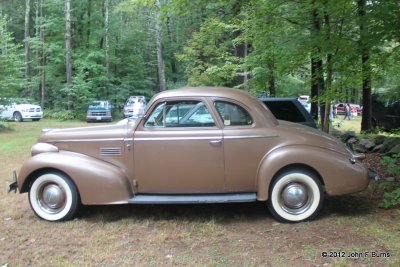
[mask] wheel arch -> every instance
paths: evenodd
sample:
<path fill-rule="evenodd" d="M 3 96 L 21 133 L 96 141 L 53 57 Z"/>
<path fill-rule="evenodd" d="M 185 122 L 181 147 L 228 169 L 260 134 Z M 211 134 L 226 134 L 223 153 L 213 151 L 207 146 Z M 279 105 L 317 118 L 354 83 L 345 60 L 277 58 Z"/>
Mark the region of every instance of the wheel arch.
<path fill-rule="evenodd" d="M 260 201 L 265 201 L 269 199 L 270 186 L 277 177 L 284 172 L 297 169 L 301 169 L 313 173 L 321 183 L 325 190 L 326 181 L 324 180 L 324 176 L 315 166 L 315 156 L 309 156 L 311 154 L 319 151 L 312 148 L 308 150 L 303 146 L 291 146 L 289 147 L 282 147 L 277 149 L 266 155 L 260 164 L 257 176 L 257 199 Z"/>
<path fill-rule="evenodd" d="M 79 197 L 80 195 L 79 189 L 77 186 L 75 182 L 68 174 L 63 171 L 59 169 L 47 167 L 42 168 L 38 169 L 37 169 L 29 174 L 26 178 L 23 184 L 22 184 L 20 192 L 23 193 L 28 192 L 30 187 L 35 180 L 42 175 L 46 173 L 59 173 L 65 176 L 70 179 L 70 180 L 75 186 L 77 190 Z"/>
<path fill-rule="evenodd" d="M 74 184 L 80 197 L 82 204 L 93 205 L 125 203 L 133 196 L 133 191 L 130 183 L 125 173 L 118 167 L 107 162 L 81 154 L 72 152 L 61 151 L 59 152 L 53 152 L 41 153 L 34 156 L 23 165 L 18 175 L 19 189 L 21 193 L 27 192 L 35 179 L 45 172 L 57 172 L 61 173 L 70 179 Z"/>
<path fill-rule="evenodd" d="M 295 164 L 291 164 L 284 166 L 273 175 L 271 180 L 270 183 L 270 184 L 274 182 L 282 173 L 288 172 L 294 170 L 298 170 L 300 169 L 313 174 L 316 176 L 323 186 L 325 186 L 324 180 L 323 179 L 320 173 L 314 168 L 306 164 L 302 163 L 293 163 Z"/>

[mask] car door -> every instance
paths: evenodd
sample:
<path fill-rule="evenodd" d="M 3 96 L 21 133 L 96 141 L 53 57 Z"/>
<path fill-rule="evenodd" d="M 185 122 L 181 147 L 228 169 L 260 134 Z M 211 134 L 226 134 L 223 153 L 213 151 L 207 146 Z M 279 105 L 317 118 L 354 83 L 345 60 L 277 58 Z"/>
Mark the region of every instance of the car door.
<path fill-rule="evenodd" d="M 222 131 L 216 124 L 214 116 L 210 111 L 210 107 L 204 98 L 159 101 L 153 105 L 153 108 L 137 127 L 134 136 L 134 173 L 138 193 L 186 194 L 201 193 L 220 193 L 225 191 Z"/>
<path fill-rule="evenodd" d="M 232 100 L 219 99 L 215 99 L 214 104 L 216 110 L 223 123 L 223 134 L 225 166 L 226 191 L 231 193 L 236 192 L 256 192 L 256 180 L 259 165 L 262 159 L 274 144 L 273 140 L 276 135 L 272 132 L 266 132 L 266 129 L 258 127 L 252 116 L 251 116 L 246 107 Z"/>
<path fill-rule="evenodd" d="M 14 112 L 16 108 L 16 104 L 13 103 L 13 104 L 6 105 L 4 111 L 3 109 L 2 117 L 4 118 L 11 119 L 13 116 L 13 112 Z"/>

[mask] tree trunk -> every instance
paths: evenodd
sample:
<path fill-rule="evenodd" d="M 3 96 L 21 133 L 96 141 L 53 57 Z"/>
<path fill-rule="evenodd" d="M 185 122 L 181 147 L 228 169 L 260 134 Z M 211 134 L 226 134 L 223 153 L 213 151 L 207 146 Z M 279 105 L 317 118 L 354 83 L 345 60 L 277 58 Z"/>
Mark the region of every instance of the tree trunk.
<path fill-rule="evenodd" d="M 173 82 L 176 83 L 178 79 L 177 75 L 178 75 L 177 65 L 176 62 L 173 51 L 174 51 L 174 42 L 171 30 L 170 20 L 171 20 L 169 16 L 167 18 L 167 29 L 168 37 L 170 44 L 171 50 L 170 48 L 170 53 L 169 53 L 172 75 Z"/>
<path fill-rule="evenodd" d="M 46 62 L 45 45 L 45 34 L 44 23 L 43 18 L 44 20 L 43 11 L 43 0 L 40 0 L 40 27 L 39 31 L 40 41 L 40 63 L 41 67 L 40 80 L 40 97 L 41 101 L 40 101 L 42 109 L 44 109 L 45 101 L 45 66 Z"/>
<path fill-rule="evenodd" d="M 70 0 L 65 0 L 65 40 L 66 62 L 66 75 L 67 97 L 67 109 L 70 110 L 71 108 L 71 97 L 73 81 L 72 72 L 72 63 L 71 34 L 71 19 L 70 15 L 71 13 Z"/>
<path fill-rule="evenodd" d="M 105 33 L 105 60 L 106 76 L 108 80 L 109 78 L 110 58 L 110 54 L 109 35 L 109 0 L 104 0 L 105 15 L 104 19 Z"/>
<path fill-rule="evenodd" d="M 31 89 L 30 80 L 30 7 L 31 3 L 30 0 L 26 0 L 25 20 L 24 35 L 24 45 L 25 59 L 24 57 L 25 65 L 25 77 L 26 87 L 29 91 L 29 93 L 31 96 L 33 92 L 31 92 L 30 87 Z"/>
<path fill-rule="evenodd" d="M 366 13 L 365 9 L 366 5 L 366 0 L 358 0 L 357 2 L 359 21 L 360 38 L 359 41 L 359 48 L 361 56 L 362 65 L 361 69 L 362 77 L 362 90 L 363 94 L 362 98 L 363 110 L 361 126 L 361 131 L 365 131 L 368 132 L 372 131 L 372 124 L 371 119 L 372 115 L 371 92 L 371 66 L 369 61 L 370 55 L 370 51 L 367 39 L 366 18 L 365 19 Z"/>
<path fill-rule="evenodd" d="M 321 58 L 321 51 L 320 47 L 315 43 L 313 49 L 311 53 L 311 99 L 313 100 L 311 103 L 311 114 L 314 120 L 318 121 L 318 110 L 319 96 L 324 86 L 323 77 L 323 62 Z M 320 20 L 318 16 L 318 12 L 315 7 L 312 12 L 311 38 L 316 42 L 316 37 L 320 34 L 321 28 L 321 24 Z M 315 5 L 315 1 L 312 1 L 312 5 Z"/>
<path fill-rule="evenodd" d="M 325 92 L 324 97 L 325 95 L 325 100 L 323 105 L 321 105 L 322 112 L 321 113 L 321 117 L 322 131 L 329 133 L 330 123 L 331 106 L 332 76 L 332 58 L 333 56 L 331 52 L 328 52 L 326 59 L 326 78 L 324 86 Z M 328 14 L 325 9 L 324 14 L 325 32 L 326 36 L 326 40 L 328 44 L 331 42 L 330 37 L 331 33 L 330 20 L 329 14 Z M 325 0 L 324 4 L 326 8 L 327 3 Z"/>
<path fill-rule="evenodd" d="M 87 24 L 86 39 L 87 39 L 86 48 L 88 48 L 90 47 L 90 43 L 91 27 L 91 14 L 92 0 L 88 0 L 87 17 L 88 15 L 87 22 L 88 20 Z"/>
<path fill-rule="evenodd" d="M 156 37 L 157 57 L 158 76 L 159 80 L 159 89 L 160 91 L 164 91 L 166 90 L 165 71 L 164 62 L 162 54 L 162 31 L 161 10 L 161 5 L 159 0 L 156 0 Z"/>
<path fill-rule="evenodd" d="M 269 75 L 268 81 L 269 91 L 269 96 L 271 97 L 275 97 L 276 95 L 276 88 L 275 77 L 275 73 L 274 68 L 275 70 L 275 65 L 273 61 L 271 61 L 268 63 Z"/>

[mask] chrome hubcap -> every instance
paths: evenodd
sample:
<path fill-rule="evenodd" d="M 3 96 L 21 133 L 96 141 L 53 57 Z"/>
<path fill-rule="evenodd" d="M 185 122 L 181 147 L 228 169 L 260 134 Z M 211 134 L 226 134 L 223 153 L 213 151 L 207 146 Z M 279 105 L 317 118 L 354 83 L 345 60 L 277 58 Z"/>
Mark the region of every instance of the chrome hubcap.
<path fill-rule="evenodd" d="M 293 182 L 286 185 L 282 190 L 280 196 L 280 204 L 282 208 L 287 212 L 291 214 L 298 214 L 302 213 L 307 210 L 310 206 L 312 202 L 312 195 L 306 186 L 300 183 Z"/>
<path fill-rule="evenodd" d="M 55 213 L 63 207 L 65 203 L 65 193 L 63 189 L 57 185 L 55 184 L 48 184 L 44 186 L 39 194 L 39 202 L 42 208 L 48 212 L 51 213 Z"/>

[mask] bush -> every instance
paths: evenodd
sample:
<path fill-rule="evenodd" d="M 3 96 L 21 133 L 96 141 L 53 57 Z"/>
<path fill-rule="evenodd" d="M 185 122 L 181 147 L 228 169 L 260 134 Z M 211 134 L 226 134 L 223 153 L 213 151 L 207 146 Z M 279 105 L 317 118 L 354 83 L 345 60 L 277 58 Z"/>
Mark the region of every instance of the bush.
<path fill-rule="evenodd" d="M 46 109 L 44 112 L 44 118 L 60 120 L 61 121 L 72 120 L 77 118 L 77 116 L 73 111 L 69 110 L 52 110 Z"/>
<path fill-rule="evenodd" d="M 379 206 L 383 208 L 388 208 L 400 205 L 400 185 L 398 182 L 388 186 L 388 184 L 384 183 L 383 186 L 387 188 L 384 189 L 389 189 L 389 191 L 384 193 L 384 197 Z M 381 163 L 386 166 L 387 166 L 388 170 L 388 172 L 396 177 L 400 176 L 400 153 L 389 156 L 383 156 L 381 160 Z"/>

